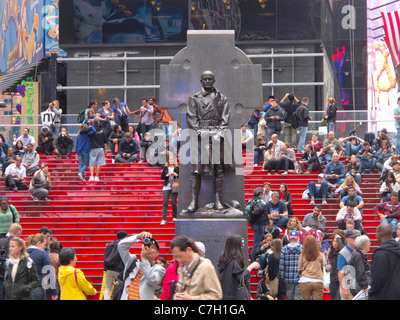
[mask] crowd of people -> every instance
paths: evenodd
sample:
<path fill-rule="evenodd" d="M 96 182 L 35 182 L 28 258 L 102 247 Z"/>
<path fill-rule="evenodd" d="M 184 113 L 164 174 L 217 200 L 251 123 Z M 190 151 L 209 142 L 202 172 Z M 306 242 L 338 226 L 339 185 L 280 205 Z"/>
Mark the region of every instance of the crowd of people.
<path fill-rule="evenodd" d="M 242 149 L 254 138 L 254 166 L 261 164 L 267 176 L 272 173 L 286 175 L 291 171 L 300 174 L 319 173 L 316 181 L 310 181 L 303 195 L 303 199 L 309 199 L 313 209 L 301 222 L 294 214 L 292 206 L 293 199 L 286 184 L 282 183 L 275 192 L 268 181 L 254 190 L 249 224 L 254 233 L 249 265 L 242 249 L 242 240 L 238 234 L 227 238 L 216 268 L 204 255 L 205 246 L 185 236 L 178 236 L 170 244 L 174 262 L 168 263 L 159 256 L 159 244 L 150 233 L 144 232 L 130 236 L 125 232 L 119 232 L 113 250 L 118 263 L 105 269 L 105 284 L 104 299 L 151 299 L 174 300 L 205 299 L 246 299 L 250 275 L 253 270 L 260 279 L 256 298 L 263 300 L 321 300 L 325 288 L 329 290 L 332 299 L 351 299 L 363 292 L 371 299 L 400 298 L 399 293 L 387 283 L 394 276 L 382 277 L 381 271 L 397 267 L 393 256 L 389 267 L 381 260 L 390 252 L 400 257 L 398 245 L 400 234 L 399 218 L 400 214 L 400 161 L 394 151 L 395 147 L 386 129 L 382 129 L 376 138 L 369 133 L 362 139 L 357 136 L 358 126 L 343 138 L 335 137 L 336 108 L 334 99 L 329 98 L 323 120 L 327 127 L 327 138 L 322 142 L 314 132 L 310 141 L 305 142 L 309 122 L 308 97 L 300 101 L 292 94 L 287 94 L 279 103 L 272 95 L 261 111 L 256 109 L 249 122 L 242 126 Z M 84 182 L 86 169 L 90 168 L 90 181 L 99 181 L 100 168 L 105 165 L 105 151 L 111 150 L 115 163 L 145 162 L 148 148 L 153 141 L 150 132 L 154 125 L 160 123 L 167 137 L 160 154 L 165 155 L 165 163 L 157 164 L 162 168 L 163 192 L 163 208 L 161 224 L 165 226 L 169 201 L 171 200 L 174 222 L 177 217 L 177 192 L 173 183 L 179 176 L 178 162 L 173 152 L 169 152 L 169 138 L 176 138 L 177 132 L 169 132 L 171 118 L 166 110 L 155 105 L 155 98 L 143 99 L 140 110 L 130 111 L 128 106 L 115 97 L 111 104 L 104 100 L 100 109 L 94 100 L 84 111 L 82 123 L 77 137 L 76 152 L 79 162 L 79 178 Z M 76 269 L 76 254 L 72 248 L 64 248 L 44 230 L 28 238 L 28 249 L 20 237 L 22 231 L 17 210 L 3 198 L 0 207 L 7 218 L 0 228 L 7 245 L 0 241 L 0 246 L 8 251 L 1 291 L 6 299 L 71 299 L 84 300 L 97 293 L 80 269 Z M 57 114 L 47 126 L 43 126 L 35 152 L 35 141 L 27 127 L 11 148 L 0 135 L 1 159 L 6 186 L 16 191 L 29 189 L 34 201 L 47 199 L 51 186 L 51 176 L 46 163 L 41 162 L 39 154 L 70 158 L 74 142 L 58 119 L 62 112 L 57 101 L 53 101 L 46 112 Z M 371 266 L 366 256 L 370 249 L 370 240 L 362 225 L 364 202 L 360 185 L 364 174 L 375 170 L 381 173 L 381 202 L 373 208 L 380 220 L 376 236 L 381 245 L 374 254 Z M 332 234 L 331 245 L 328 241 L 329 235 L 325 230 L 327 221 L 323 214 L 323 206 L 315 204 L 317 199 L 322 199 L 321 205 L 338 196 L 337 228 Z M 139 259 L 128 251 L 136 242 L 143 242 Z M 140 120 L 136 129 L 127 121 L 130 114 L 139 114 Z M 16 281 L 25 287 L 24 293 L 15 290 Z M 40 272 L 47 265 L 53 268 L 49 274 Z M 123 283 L 121 292 L 113 292 L 112 287 L 116 290 L 118 282 Z M 47 291 L 42 284 L 55 284 Z M 26 176 L 33 176 L 28 187 Z M 301 154 L 297 162 L 295 149 Z M 50 260 L 51 252 L 58 257 Z M 284 141 L 279 140 L 283 129 Z M 297 146 L 297 134 L 298 129 L 300 134 Z M 394 295 L 382 292 L 383 288 Z"/>
<path fill-rule="evenodd" d="M 392 239 L 391 228 L 387 223 L 379 225 L 376 232 L 377 239 L 380 244 L 373 255 L 370 266 L 367 257 L 371 242 L 369 238 L 350 226 L 345 230 L 338 229 L 333 232 L 331 246 L 317 232 L 301 231 L 299 220 L 293 222 L 286 235 L 286 239 L 274 238 L 271 234 L 267 234 L 258 249 L 260 254 L 258 260 L 247 263 L 248 258 L 243 254 L 243 238 L 236 233 L 226 237 L 223 249 L 216 263 L 212 263 L 207 257 L 204 244 L 184 235 L 175 236 L 170 245 L 173 259 L 170 263 L 159 255 L 160 247 L 157 241 L 150 232 L 143 232 L 129 236 L 125 231 L 118 231 L 116 240 L 108 245 L 104 256 L 105 276 L 104 300 L 250 300 L 249 281 L 251 274 L 254 270 L 259 277 L 256 296 L 260 300 L 321 300 L 325 289 L 329 290 L 332 300 L 349 300 L 361 295 L 366 299 L 398 299 L 400 293 L 394 282 L 398 277 L 400 253 L 399 240 L 400 232 L 396 239 Z M 320 207 L 316 206 L 303 223 L 308 225 L 308 220 L 317 220 L 319 225 L 325 220 L 321 214 Z M 140 257 L 129 252 L 132 247 L 137 247 L 136 243 L 141 243 Z M 387 277 L 381 272 L 389 271 Z"/>

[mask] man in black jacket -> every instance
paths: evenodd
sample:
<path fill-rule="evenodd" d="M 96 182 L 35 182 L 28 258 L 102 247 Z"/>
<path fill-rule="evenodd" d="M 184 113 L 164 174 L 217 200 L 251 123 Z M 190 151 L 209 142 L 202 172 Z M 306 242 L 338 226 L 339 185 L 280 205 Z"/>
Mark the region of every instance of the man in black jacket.
<path fill-rule="evenodd" d="M 271 107 L 265 114 L 265 118 L 267 126 L 267 141 L 270 141 L 273 134 L 277 134 L 279 138 L 282 129 L 282 125 L 281 123 L 284 119 L 284 112 L 278 107 L 278 103 L 276 100 L 272 100 L 271 103 Z"/>
<path fill-rule="evenodd" d="M 54 134 L 49 131 L 48 127 L 43 127 L 40 134 L 39 135 L 38 146 L 36 150 L 38 153 L 42 153 L 46 155 L 50 155 L 53 153 L 54 149 L 53 143 L 54 139 Z"/>
<path fill-rule="evenodd" d="M 284 130 L 284 142 L 290 143 L 293 146 L 297 145 L 296 144 L 297 136 L 296 138 L 297 131 L 297 127 L 293 122 L 293 115 L 296 111 L 300 104 L 298 99 L 296 98 L 294 94 L 292 94 L 286 93 L 285 97 L 280 101 L 280 105 L 282 108 L 286 113 L 285 117 Z M 288 102 L 284 103 L 284 102 L 288 98 Z"/>
<path fill-rule="evenodd" d="M 57 152 L 57 159 L 61 159 L 63 157 L 61 156 L 66 156 L 68 160 L 69 159 L 73 148 L 73 139 L 69 136 L 66 128 L 62 128 L 60 133 L 58 137 L 56 139 L 54 143 L 55 151 L 56 154 Z"/>
<path fill-rule="evenodd" d="M 90 148 L 91 148 L 89 156 L 89 167 L 91 175 L 89 179 L 90 182 L 95 181 L 100 181 L 99 177 L 101 166 L 106 166 L 105 158 L 105 154 L 107 150 L 107 137 L 105 132 L 98 119 L 94 119 L 93 125 L 96 130 L 96 133 L 90 136 Z M 96 165 L 96 175 L 94 178 L 94 168 Z"/>
<path fill-rule="evenodd" d="M 299 169 L 298 173 L 303 173 L 303 169 L 305 168 L 306 170 L 306 174 L 310 174 L 312 170 L 313 171 L 317 171 L 321 172 L 320 164 L 318 158 L 317 154 L 313 149 L 312 145 L 308 143 L 305 147 L 305 149 L 304 153 L 299 160 Z"/>
<path fill-rule="evenodd" d="M 250 222 L 250 226 L 254 233 L 253 244 L 251 255 L 251 260 L 254 261 L 256 260 L 256 253 L 258 245 L 264 238 L 264 228 L 267 223 L 267 219 L 266 205 L 263 201 L 264 192 L 263 188 L 259 187 L 253 191 L 254 198 L 253 199 L 255 203 L 252 208 L 254 214 L 253 218 L 251 218 Z"/>
<path fill-rule="evenodd" d="M 376 237 L 380 245 L 374 252 L 371 263 L 371 281 L 369 293 L 369 300 L 400 300 L 400 247 L 397 241 L 392 238 L 392 230 L 390 224 L 380 224 L 377 229 Z"/>
<path fill-rule="evenodd" d="M 296 109 L 296 113 L 298 121 L 298 126 L 300 130 L 299 142 L 298 147 L 298 152 L 302 153 L 303 152 L 305 147 L 306 135 L 308 127 L 308 121 L 313 119 L 309 116 L 309 108 L 308 110 L 309 99 L 306 97 L 304 97 L 300 106 Z"/>

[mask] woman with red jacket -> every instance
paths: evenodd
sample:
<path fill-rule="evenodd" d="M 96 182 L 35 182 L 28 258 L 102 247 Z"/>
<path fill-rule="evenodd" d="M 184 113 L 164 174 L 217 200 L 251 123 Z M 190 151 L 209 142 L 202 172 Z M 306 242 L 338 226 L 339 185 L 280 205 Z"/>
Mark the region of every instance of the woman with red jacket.
<path fill-rule="evenodd" d="M 175 289 L 176 285 L 179 279 L 179 274 L 178 270 L 179 266 L 179 263 L 174 261 L 175 262 L 170 263 L 167 269 L 164 277 L 163 282 L 162 292 L 160 296 L 160 300 L 173 300 L 172 298 L 175 293 Z"/>

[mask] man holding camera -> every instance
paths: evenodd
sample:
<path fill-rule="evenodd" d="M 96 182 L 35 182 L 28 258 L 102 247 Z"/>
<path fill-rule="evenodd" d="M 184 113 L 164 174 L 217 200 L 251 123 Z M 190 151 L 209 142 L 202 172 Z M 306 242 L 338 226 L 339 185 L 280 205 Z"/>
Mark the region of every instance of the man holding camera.
<path fill-rule="evenodd" d="M 124 273 L 125 275 L 127 269 L 135 262 L 136 264 L 124 281 L 124 289 L 122 293 L 121 300 L 154 300 L 154 292 L 157 286 L 162 280 L 165 274 L 165 269 L 154 262 L 159 253 L 159 245 L 157 241 L 152 238 L 152 234 L 148 232 L 143 232 L 126 238 L 120 241 L 118 245 L 118 250 L 125 266 Z M 132 245 L 140 241 L 143 240 L 141 251 L 140 260 L 137 259 L 136 255 L 129 252 Z"/>

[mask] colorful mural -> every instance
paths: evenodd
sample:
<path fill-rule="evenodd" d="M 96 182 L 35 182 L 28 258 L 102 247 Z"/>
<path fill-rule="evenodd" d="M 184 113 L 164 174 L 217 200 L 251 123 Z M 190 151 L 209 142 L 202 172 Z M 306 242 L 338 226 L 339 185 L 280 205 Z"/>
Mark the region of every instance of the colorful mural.
<path fill-rule="evenodd" d="M 10 71 L 21 68 L 26 65 L 40 61 L 44 56 L 43 33 L 42 25 L 41 25 L 43 1 L 35 0 L 5 0 L 3 5 L 0 8 L 0 24 L 1 28 L 0 33 L 0 72 Z"/>

